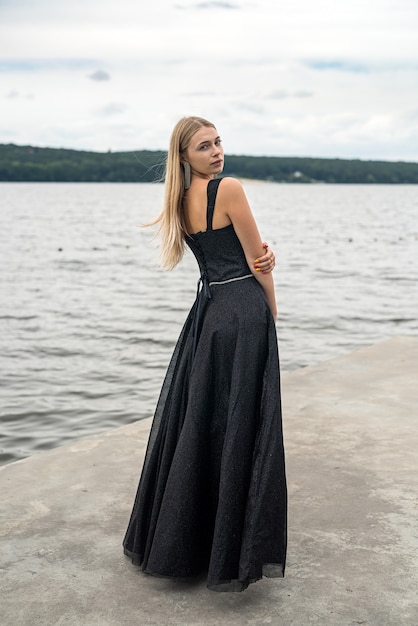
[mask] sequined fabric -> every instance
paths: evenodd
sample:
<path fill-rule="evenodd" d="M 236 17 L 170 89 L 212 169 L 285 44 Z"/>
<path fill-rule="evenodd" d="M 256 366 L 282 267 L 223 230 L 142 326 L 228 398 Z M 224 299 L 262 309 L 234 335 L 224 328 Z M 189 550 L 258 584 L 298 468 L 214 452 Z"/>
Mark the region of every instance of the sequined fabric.
<path fill-rule="evenodd" d="M 176 578 L 190 578 L 206 572 L 208 588 L 217 591 L 241 591 L 264 575 L 283 577 L 286 557 L 286 519 L 287 499 L 281 415 L 279 367 L 275 324 L 260 284 L 250 273 L 242 248 L 232 226 L 212 230 L 212 220 L 219 180 L 212 180 L 208 186 L 207 230 L 187 237 L 187 242 L 195 255 L 201 271 L 201 281 L 196 300 L 184 325 L 170 363 L 156 409 L 137 495 L 123 544 L 125 553 L 148 574 Z"/>

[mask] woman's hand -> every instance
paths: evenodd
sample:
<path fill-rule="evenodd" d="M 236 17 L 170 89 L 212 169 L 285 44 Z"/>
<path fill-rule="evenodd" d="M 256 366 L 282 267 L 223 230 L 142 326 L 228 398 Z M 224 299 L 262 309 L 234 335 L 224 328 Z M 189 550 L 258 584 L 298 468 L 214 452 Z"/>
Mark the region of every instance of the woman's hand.
<path fill-rule="evenodd" d="M 269 247 L 267 243 L 263 243 L 263 246 L 266 252 L 266 254 L 254 260 L 254 267 L 257 271 L 261 271 L 262 274 L 266 274 L 271 273 L 275 266 L 275 256 L 273 252 Z"/>

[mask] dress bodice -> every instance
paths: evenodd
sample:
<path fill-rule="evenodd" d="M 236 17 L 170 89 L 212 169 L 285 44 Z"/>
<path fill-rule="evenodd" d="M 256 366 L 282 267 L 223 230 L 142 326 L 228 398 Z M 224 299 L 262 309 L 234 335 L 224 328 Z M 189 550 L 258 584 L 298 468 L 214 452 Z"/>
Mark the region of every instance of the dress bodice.
<path fill-rule="evenodd" d="M 202 279 L 211 282 L 225 281 L 246 275 L 250 272 L 243 249 L 232 225 L 217 229 L 212 228 L 213 215 L 218 187 L 222 179 L 209 180 L 207 192 L 208 199 L 207 210 L 207 230 L 186 236 L 186 242 L 194 254 L 198 262 Z"/>

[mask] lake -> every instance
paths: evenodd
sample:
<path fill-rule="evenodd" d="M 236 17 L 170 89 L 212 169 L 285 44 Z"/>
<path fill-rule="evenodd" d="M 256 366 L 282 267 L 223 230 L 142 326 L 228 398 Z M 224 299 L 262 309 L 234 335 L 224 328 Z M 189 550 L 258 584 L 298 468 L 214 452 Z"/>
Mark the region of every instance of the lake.
<path fill-rule="evenodd" d="M 169 274 L 158 269 L 158 255 L 149 230 L 137 226 L 160 213 L 164 191 L 162 184 L 1 183 L 0 188 L 0 243 L 1 265 L 0 290 L 0 463 L 7 463 L 61 444 L 151 416 L 174 344 L 195 297 L 198 270 L 190 252 L 179 267 Z M 282 372 L 308 366 L 397 335 L 418 335 L 418 186 L 292 185 L 261 182 L 245 182 L 245 188 L 263 237 L 275 251 L 277 263 L 274 275 L 278 305 L 278 334 Z"/>

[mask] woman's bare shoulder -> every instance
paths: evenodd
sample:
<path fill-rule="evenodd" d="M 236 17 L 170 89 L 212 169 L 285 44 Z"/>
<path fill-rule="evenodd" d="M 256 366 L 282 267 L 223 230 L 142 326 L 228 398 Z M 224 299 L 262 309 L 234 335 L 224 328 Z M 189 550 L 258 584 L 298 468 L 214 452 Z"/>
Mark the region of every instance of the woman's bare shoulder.
<path fill-rule="evenodd" d="M 225 177 L 221 179 L 221 183 L 218 189 L 225 198 L 237 198 L 242 197 L 245 193 L 242 185 L 240 181 L 235 178 L 231 177 Z"/>

